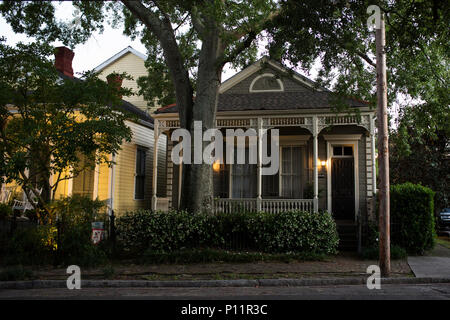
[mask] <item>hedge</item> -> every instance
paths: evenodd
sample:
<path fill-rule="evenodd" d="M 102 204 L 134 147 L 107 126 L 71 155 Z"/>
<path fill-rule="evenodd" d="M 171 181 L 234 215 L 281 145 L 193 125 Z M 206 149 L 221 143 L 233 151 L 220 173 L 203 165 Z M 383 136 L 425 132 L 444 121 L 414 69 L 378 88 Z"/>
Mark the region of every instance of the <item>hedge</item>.
<path fill-rule="evenodd" d="M 275 214 L 263 213 L 243 213 L 210 215 L 206 214 L 191 214 L 183 211 L 157 212 L 141 210 L 134 212 L 130 212 L 117 219 L 117 231 L 118 243 L 126 252 L 137 253 L 145 251 L 168 252 L 189 248 L 206 248 L 229 249 L 230 243 L 238 241 L 243 246 L 239 249 L 249 249 L 269 253 L 277 253 L 298 252 L 318 254 L 335 254 L 338 243 L 338 236 L 335 223 L 330 214 L 326 213 L 321 214 L 298 211 L 292 211 Z"/>
<path fill-rule="evenodd" d="M 392 243 L 406 249 L 409 253 L 422 254 L 426 251 L 433 248 L 435 239 L 434 216 L 434 192 L 430 189 L 423 186 L 410 183 L 396 185 L 392 185 L 390 189 L 390 206 L 392 230 L 391 239 Z"/>

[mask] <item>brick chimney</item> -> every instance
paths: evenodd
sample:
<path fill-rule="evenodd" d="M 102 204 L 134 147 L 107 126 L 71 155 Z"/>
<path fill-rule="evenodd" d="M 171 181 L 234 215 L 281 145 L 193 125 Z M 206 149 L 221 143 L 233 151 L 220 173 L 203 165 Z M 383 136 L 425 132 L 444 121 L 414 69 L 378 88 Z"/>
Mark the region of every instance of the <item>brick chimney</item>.
<path fill-rule="evenodd" d="M 110 73 L 106 78 L 107 78 L 108 85 L 109 84 L 118 91 L 121 89 L 123 80 L 120 76 L 114 73 Z M 119 95 L 119 98 L 122 99 L 122 95 Z"/>
<path fill-rule="evenodd" d="M 72 61 L 74 56 L 74 52 L 68 48 L 63 46 L 64 47 L 57 47 L 55 50 L 55 68 L 61 72 L 65 75 L 73 78 L 73 76 Z"/>

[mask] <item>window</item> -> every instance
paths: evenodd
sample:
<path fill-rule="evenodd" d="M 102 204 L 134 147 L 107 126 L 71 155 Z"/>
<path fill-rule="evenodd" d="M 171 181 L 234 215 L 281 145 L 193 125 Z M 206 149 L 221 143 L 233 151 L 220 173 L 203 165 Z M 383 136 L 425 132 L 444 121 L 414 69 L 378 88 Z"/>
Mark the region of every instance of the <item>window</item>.
<path fill-rule="evenodd" d="M 234 163 L 232 166 L 232 198 L 255 198 L 256 196 L 257 172 L 257 168 L 256 164 L 249 164 L 249 150 L 247 147 L 245 150 L 245 164 L 237 164 L 237 152 L 234 153 Z"/>
<path fill-rule="evenodd" d="M 145 185 L 145 174 L 146 154 L 146 150 L 142 148 L 138 148 L 137 150 L 136 157 L 136 163 L 135 184 L 135 199 L 144 199 Z"/>
<path fill-rule="evenodd" d="M 353 147 L 351 146 L 333 146 L 333 156 L 353 156 Z"/>
<path fill-rule="evenodd" d="M 297 146 L 284 146 L 281 150 L 281 167 L 280 165 L 281 173 L 281 196 L 285 198 L 297 199 L 302 198 L 301 173 L 302 164 L 301 151 L 301 147 Z"/>
<path fill-rule="evenodd" d="M 250 92 L 269 92 L 284 91 L 284 89 L 282 81 L 273 74 L 271 73 L 267 73 L 260 75 L 255 78 L 254 79 L 250 85 Z"/>
<path fill-rule="evenodd" d="M 220 164 L 217 169 L 213 169 L 213 181 L 214 193 L 214 197 L 223 198 L 228 198 L 229 196 L 229 172 L 228 165 L 224 164 Z"/>

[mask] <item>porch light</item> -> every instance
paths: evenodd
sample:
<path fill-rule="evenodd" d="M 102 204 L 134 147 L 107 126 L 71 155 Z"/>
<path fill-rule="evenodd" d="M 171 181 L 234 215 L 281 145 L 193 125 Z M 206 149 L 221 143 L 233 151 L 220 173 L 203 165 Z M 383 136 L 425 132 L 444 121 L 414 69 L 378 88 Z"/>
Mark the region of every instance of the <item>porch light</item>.
<path fill-rule="evenodd" d="M 219 172 L 220 170 L 220 163 L 217 159 L 213 164 L 213 169 L 215 172 Z"/>
<path fill-rule="evenodd" d="M 326 166 L 326 161 L 322 160 L 321 163 L 322 168 L 323 167 Z"/>

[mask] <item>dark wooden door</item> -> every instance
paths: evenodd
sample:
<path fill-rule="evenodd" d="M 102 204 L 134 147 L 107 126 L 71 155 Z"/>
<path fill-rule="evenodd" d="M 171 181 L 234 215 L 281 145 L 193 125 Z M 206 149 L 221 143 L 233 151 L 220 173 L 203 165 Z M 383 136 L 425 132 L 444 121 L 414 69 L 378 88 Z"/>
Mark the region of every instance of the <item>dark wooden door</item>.
<path fill-rule="evenodd" d="M 332 188 L 332 212 L 336 220 L 353 220 L 355 215 L 355 193 L 354 170 L 354 158 L 332 158 L 331 176 Z"/>

